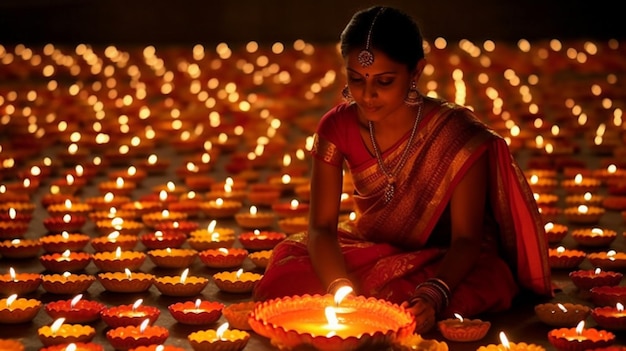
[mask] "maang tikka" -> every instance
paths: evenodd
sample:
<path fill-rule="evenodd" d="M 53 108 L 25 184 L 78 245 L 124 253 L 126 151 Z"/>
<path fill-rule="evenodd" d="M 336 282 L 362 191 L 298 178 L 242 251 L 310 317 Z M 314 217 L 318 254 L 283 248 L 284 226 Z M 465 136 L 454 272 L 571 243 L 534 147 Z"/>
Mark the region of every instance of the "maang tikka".
<path fill-rule="evenodd" d="M 373 64 L 374 60 L 374 55 L 370 48 L 371 46 L 371 37 L 374 26 L 376 21 L 378 17 L 385 9 L 384 7 L 381 7 L 373 19 L 369 29 L 366 41 L 366 45 L 364 49 L 359 52 L 357 59 L 359 63 L 360 63 L 362 67 L 367 67 Z"/>

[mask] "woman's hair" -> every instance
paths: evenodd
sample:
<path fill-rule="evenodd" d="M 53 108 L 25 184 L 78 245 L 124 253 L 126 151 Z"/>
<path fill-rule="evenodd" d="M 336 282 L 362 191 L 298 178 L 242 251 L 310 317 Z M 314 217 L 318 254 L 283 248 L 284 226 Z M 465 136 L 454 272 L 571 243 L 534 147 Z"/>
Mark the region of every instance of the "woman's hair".
<path fill-rule="evenodd" d="M 418 25 L 412 17 L 401 10 L 386 6 L 382 12 L 382 6 L 375 6 L 356 12 L 341 34 L 340 39 L 341 54 L 344 58 L 353 50 L 361 50 L 366 48 L 368 38 L 370 34 L 369 48 L 383 52 L 391 59 L 399 63 L 405 64 L 410 71 L 414 69 L 418 61 L 424 57 L 423 39 Z M 374 26 L 371 25 L 375 18 Z"/>

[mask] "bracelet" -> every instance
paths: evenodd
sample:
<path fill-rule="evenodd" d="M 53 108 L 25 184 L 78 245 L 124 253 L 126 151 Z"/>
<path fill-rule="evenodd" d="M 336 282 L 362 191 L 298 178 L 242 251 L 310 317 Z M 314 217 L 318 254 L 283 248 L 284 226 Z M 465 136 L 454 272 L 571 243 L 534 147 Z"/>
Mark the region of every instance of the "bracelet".
<path fill-rule="evenodd" d="M 327 293 L 334 294 L 337 290 L 339 288 L 343 286 L 348 286 L 352 288 L 353 286 L 350 280 L 346 278 L 338 278 L 334 280 L 328 285 L 327 292 Z"/>
<path fill-rule="evenodd" d="M 451 293 L 448 285 L 443 280 L 436 278 L 430 278 L 417 286 L 414 294 L 410 301 L 413 303 L 417 299 L 422 299 L 433 305 L 437 314 L 441 312 L 449 305 L 449 303 Z"/>

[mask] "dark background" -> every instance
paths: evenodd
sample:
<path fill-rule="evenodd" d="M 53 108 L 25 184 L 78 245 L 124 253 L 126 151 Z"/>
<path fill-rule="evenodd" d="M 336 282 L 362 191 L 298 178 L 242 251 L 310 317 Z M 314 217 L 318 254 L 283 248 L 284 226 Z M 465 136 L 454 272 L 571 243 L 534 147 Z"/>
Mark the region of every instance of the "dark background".
<path fill-rule="evenodd" d="M 339 34 L 355 10 L 377 4 L 393 5 L 402 8 L 414 16 L 420 23 L 426 39 L 442 36 L 450 40 L 466 39 L 483 40 L 553 39 L 586 38 L 593 39 L 626 38 L 622 12 L 617 10 L 618 1 L 565 1 L 445 0 L 433 1 L 417 0 L 375 1 L 339 0 L 293 1 L 279 0 L 1 0 L 0 5 L 0 44 L 37 43 L 149 44 L 208 44 L 222 42 L 234 43 L 255 40 L 261 42 L 283 41 L 287 43 L 296 39 L 303 39 L 310 42 L 323 42 L 336 41 Z"/>

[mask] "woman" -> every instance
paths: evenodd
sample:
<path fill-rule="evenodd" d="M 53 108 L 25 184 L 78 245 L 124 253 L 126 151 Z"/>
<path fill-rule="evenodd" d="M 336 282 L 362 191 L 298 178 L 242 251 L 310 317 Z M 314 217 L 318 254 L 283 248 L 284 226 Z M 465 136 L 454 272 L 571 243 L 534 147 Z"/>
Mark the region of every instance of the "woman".
<path fill-rule="evenodd" d="M 343 95 L 350 101 L 336 106 L 324 115 L 319 125 L 313 150 L 309 230 L 293 236 L 277 246 L 263 278 L 255 288 L 255 299 L 262 300 L 281 296 L 333 292 L 342 285 L 352 286 L 356 294 L 385 299 L 406 306 L 415 316 L 418 333 L 432 329 L 438 318 L 448 317 L 455 313 L 468 317 L 481 313 L 509 309 L 513 299 L 522 289 L 548 296 L 552 294 L 545 236 L 536 205 L 525 179 L 512 157 L 504 140 L 477 119 L 470 110 L 440 100 L 423 97 L 416 88 L 425 63 L 422 38 L 418 26 L 406 13 L 393 8 L 373 7 L 356 13 L 341 35 L 341 51 L 345 61 L 348 84 Z M 357 218 L 352 224 L 338 222 L 344 162 L 353 177 Z"/>

